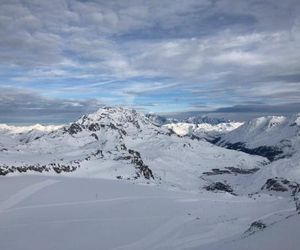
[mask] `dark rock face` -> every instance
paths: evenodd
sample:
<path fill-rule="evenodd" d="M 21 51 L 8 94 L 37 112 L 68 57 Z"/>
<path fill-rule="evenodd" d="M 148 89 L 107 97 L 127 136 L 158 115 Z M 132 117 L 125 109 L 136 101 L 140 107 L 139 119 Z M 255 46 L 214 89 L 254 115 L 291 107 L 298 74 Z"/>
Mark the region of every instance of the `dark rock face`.
<path fill-rule="evenodd" d="M 295 201 L 296 209 L 296 210 L 300 215 L 300 201 L 298 197 Z"/>
<path fill-rule="evenodd" d="M 4 176 L 8 174 L 10 171 L 7 169 L 1 166 L 0 169 L 0 176 Z"/>
<path fill-rule="evenodd" d="M 96 152 L 91 154 L 93 156 L 99 158 L 103 158 L 104 157 L 103 152 L 102 150 L 98 149 Z"/>
<path fill-rule="evenodd" d="M 92 133 L 91 136 L 93 137 L 97 140 L 99 140 L 98 136 L 96 135 L 98 134 Z"/>
<path fill-rule="evenodd" d="M 136 173 L 139 178 L 141 174 L 145 177 L 143 178 L 150 179 L 150 178 L 154 179 L 154 176 L 151 169 L 144 163 L 139 152 L 137 151 L 131 150 L 133 149 L 128 149 L 128 153 L 132 155 L 131 159 L 131 163 L 134 164 L 139 171 L 139 172 Z"/>
<path fill-rule="evenodd" d="M 286 192 L 289 190 L 285 187 L 284 187 L 280 181 L 273 179 L 268 179 L 264 186 L 263 185 L 262 190 L 265 189 L 266 189 L 270 191 L 282 192 Z"/>
<path fill-rule="evenodd" d="M 207 176 L 212 175 L 219 175 L 226 174 L 230 174 L 232 173 L 228 170 L 221 170 L 217 168 L 214 168 L 213 170 L 212 168 L 210 172 L 203 172 L 204 175 L 209 175 Z"/>
<path fill-rule="evenodd" d="M 72 172 L 76 170 L 77 168 L 73 166 L 60 164 L 57 164 L 52 167 L 55 172 L 59 174 L 59 173 L 64 172 Z"/>
<path fill-rule="evenodd" d="M 279 192 L 289 192 L 295 203 L 296 208 L 296 212 L 297 210 L 299 214 L 300 212 L 300 185 L 299 183 L 287 180 L 287 179 L 275 177 L 276 178 L 271 178 L 267 180 L 265 184 L 262 186 L 261 190 L 265 190 Z"/>
<path fill-rule="evenodd" d="M 231 174 L 252 174 L 258 171 L 261 168 L 244 169 L 233 167 L 225 167 L 225 170 L 219 169 L 217 168 L 213 169 L 209 172 L 203 172 L 203 174 L 208 176 L 213 175 Z"/>
<path fill-rule="evenodd" d="M 81 165 L 73 163 L 67 164 L 55 163 L 51 163 L 46 165 L 42 165 L 38 163 L 36 164 L 27 164 L 20 166 L 12 166 L 4 165 L 0 166 L 0 175 L 6 175 L 10 173 L 18 172 L 20 173 L 24 173 L 28 171 L 33 171 L 41 173 L 44 172 L 48 172 L 52 169 L 53 170 L 57 173 L 66 172 L 72 172 L 76 170 Z"/>
<path fill-rule="evenodd" d="M 238 174 L 252 174 L 258 171 L 260 168 L 244 169 L 233 167 L 224 167 L 229 170 L 230 170 L 231 173 Z"/>
<path fill-rule="evenodd" d="M 72 123 L 71 125 L 67 130 L 68 133 L 72 135 L 82 131 L 82 130 L 81 126 L 76 123 Z"/>
<path fill-rule="evenodd" d="M 240 151 L 253 155 L 257 155 L 262 156 L 267 158 L 268 160 L 273 161 L 277 159 L 281 158 L 281 156 L 284 152 L 279 148 L 274 146 L 275 147 L 267 146 L 262 146 L 251 149 L 246 147 L 245 143 L 240 142 L 234 143 L 230 143 L 223 141 L 219 141 L 222 139 L 220 138 L 215 138 L 217 139 L 210 141 L 213 143 L 226 148 Z"/>
<path fill-rule="evenodd" d="M 94 131 L 94 132 L 99 130 L 100 128 L 99 124 L 97 123 L 93 123 L 88 126 L 88 130 L 93 131 Z"/>
<path fill-rule="evenodd" d="M 252 234 L 258 231 L 260 231 L 266 228 L 267 227 L 266 224 L 265 225 L 262 221 L 258 220 L 259 221 L 255 221 L 253 222 L 245 233 Z"/>
<path fill-rule="evenodd" d="M 285 192 L 289 191 L 292 193 L 290 194 L 295 194 L 299 192 L 300 188 L 300 186 L 298 183 L 289 181 L 289 180 L 283 178 L 279 178 L 275 177 L 276 178 L 271 178 L 267 180 L 265 184 L 262 186 L 261 190 L 275 191 L 278 192 Z"/>
<path fill-rule="evenodd" d="M 216 182 L 209 185 L 204 188 L 208 191 L 222 191 L 226 192 L 231 193 L 233 194 L 233 190 L 230 186 L 230 185 L 222 183 L 223 182 Z"/>

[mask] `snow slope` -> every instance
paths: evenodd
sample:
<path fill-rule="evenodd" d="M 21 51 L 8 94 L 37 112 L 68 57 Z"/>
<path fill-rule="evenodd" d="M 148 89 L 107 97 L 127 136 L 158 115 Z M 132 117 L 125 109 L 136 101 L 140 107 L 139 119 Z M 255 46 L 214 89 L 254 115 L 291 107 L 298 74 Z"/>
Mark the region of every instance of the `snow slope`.
<path fill-rule="evenodd" d="M 282 249 L 297 250 L 300 242 L 297 232 L 299 231 L 299 215 L 295 215 L 293 206 L 284 200 L 273 196 L 262 196 L 255 199 L 247 197 L 237 197 L 226 194 L 196 194 L 163 190 L 152 186 L 144 186 L 111 180 L 32 176 L 21 176 L 19 177 L 0 177 L 0 189 L 7 192 L 0 192 L 0 249 L 11 250 L 37 249 L 50 250 L 71 250 L 116 249 L 131 250 L 150 249 L 163 250 L 167 249 L 178 250 L 185 249 L 210 250 L 214 249 L 231 250 Z M 263 230 L 250 235 L 245 233 L 253 222 L 259 220 L 269 221 L 270 225 Z M 284 217 L 292 215 L 287 221 Z"/>
<path fill-rule="evenodd" d="M 198 124 L 188 123 L 174 123 L 166 124 L 165 126 L 170 129 L 171 129 L 177 134 L 181 136 L 195 136 L 202 139 L 203 138 L 208 140 L 212 140 L 217 137 L 229 132 L 237 128 L 243 124 L 244 123 L 236 122 L 231 122 L 227 123 L 220 123 L 216 124 L 202 123 Z"/>
<path fill-rule="evenodd" d="M 247 152 L 247 148 L 250 154 L 252 149 L 254 153 L 266 156 L 270 153 L 269 158 L 271 160 L 292 155 L 300 150 L 300 115 L 295 115 L 290 117 L 280 116 L 274 116 L 262 117 L 251 120 L 234 130 L 221 136 L 218 145 L 225 146 L 230 148 L 239 149 Z"/>

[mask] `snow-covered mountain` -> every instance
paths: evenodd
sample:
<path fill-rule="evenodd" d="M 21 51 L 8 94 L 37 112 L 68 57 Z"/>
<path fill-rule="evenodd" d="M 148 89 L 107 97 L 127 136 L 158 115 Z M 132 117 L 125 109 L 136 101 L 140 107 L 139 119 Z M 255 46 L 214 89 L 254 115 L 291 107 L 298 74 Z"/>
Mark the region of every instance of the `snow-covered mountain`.
<path fill-rule="evenodd" d="M 174 131 L 177 134 L 181 136 L 187 136 L 196 137 L 200 139 L 205 139 L 208 141 L 212 141 L 224 134 L 229 132 L 237 128 L 243 124 L 244 123 L 238 122 L 229 122 L 227 123 L 220 123 L 216 124 L 202 123 L 198 124 L 188 123 L 174 123 L 166 124 L 165 126 L 170 129 Z"/>
<path fill-rule="evenodd" d="M 228 148 L 240 150 L 248 153 L 265 156 L 272 160 L 284 157 L 289 157 L 300 150 L 300 115 L 294 115 L 289 117 L 281 116 L 274 116 L 262 117 L 251 120 L 234 130 L 221 136 L 218 140 L 217 144 Z"/>
<path fill-rule="evenodd" d="M 217 125 L 223 123 L 231 123 L 232 121 L 222 118 L 211 117 L 207 115 L 203 115 L 193 116 L 186 118 L 180 118 L 182 119 L 177 118 L 177 119 L 169 117 L 158 115 L 154 113 L 149 113 L 145 116 L 155 123 L 159 125 L 173 124 L 180 123 L 199 124 L 204 124 Z"/>
<path fill-rule="evenodd" d="M 160 125 L 160 126 L 163 125 L 171 123 L 177 123 L 178 121 L 177 119 L 173 118 L 171 118 L 155 114 L 156 113 L 148 113 L 144 115 L 155 124 Z"/>
<path fill-rule="evenodd" d="M 63 127 L 63 125 L 49 125 L 45 126 L 40 124 L 31 125 L 27 126 L 16 126 L 4 124 L 0 124 L 0 139 L 6 138 L 16 142 L 16 143 L 23 142 L 28 142 L 51 132 L 59 129 Z M 1 147 L 1 143 L 0 141 L 0 145 Z"/>
<path fill-rule="evenodd" d="M 33 131 L 50 132 L 58 129 L 64 126 L 62 125 L 44 125 L 38 124 L 26 126 L 17 126 L 4 124 L 0 124 L 0 133 L 15 134 L 27 133 L 28 132 Z"/>
<path fill-rule="evenodd" d="M 222 123 L 229 123 L 232 121 L 222 118 L 211 117 L 206 115 L 200 115 L 198 116 L 193 116 L 182 120 L 182 122 L 186 123 L 199 124 L 206 123 L 204 124 L 216 125 Z"/>
<path fill-rule="evenodd" d="M 0 124 L 0 151 L 3 150 L 7 150 L 7 147 L 11 147 L 34 140 L 41 137 L 42 136 L 51 132 L 59 129 L 63 127 L 63 125 L 49 125 L 45 126 L 38 124 L 26 126 L 16 126 L 4 124 Z"/>
<path fill-rule="evenodd" d="M 7 148 L 0 153 L 2 174 L 13 172 L 24 172 L 30 170 L 42 172 L 73 172 L 72 174 L 78 176 L 86 176 L 125 179 L 138 182 L 149 182 L 187 190 L 198 190 L 209 183 L 201 177 L 204 173 L 220 168 L 231 167 L 235 169 L 257 169 L 266 165 L 267 159 L 257 156 L 251 156 L 247 154 L 219 147 L 204 141 L 194 140 L 188 137 L 180 137 L 167 128 L 159 126 L 144 115 L 133 110 L 121 108 L 106 108 L 100 109 L 96 112 L 85 116 L 67 126 L 51 132 L 26 143 Z"/>

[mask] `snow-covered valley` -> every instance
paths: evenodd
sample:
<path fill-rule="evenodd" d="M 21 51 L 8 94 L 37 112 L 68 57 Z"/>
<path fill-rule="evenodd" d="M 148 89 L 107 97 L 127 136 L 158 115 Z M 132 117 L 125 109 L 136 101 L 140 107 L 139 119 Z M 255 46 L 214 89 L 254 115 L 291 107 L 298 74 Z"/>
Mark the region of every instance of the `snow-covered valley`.
<path fill-rule="evenodd" d="M 0 187 L 3 191 L 0 195 L 0 249 L 50 249 L 256 249 L 298 249 L 300 242 L 295 233 L 300 229 L 299 217 L 300 203 L 300 153 L 298 116 L 259 118 L 245 123 L 217 121 L 205 118 L 208 123 L 174 122 L 170 124 L 158 124 L 157 117 L 145 115 L 130 109 L 106 107 L 64 126 L 34 126 L 29 128 L 0 125 Z M 277 150 L 273 158 L 256 148 Z"/>

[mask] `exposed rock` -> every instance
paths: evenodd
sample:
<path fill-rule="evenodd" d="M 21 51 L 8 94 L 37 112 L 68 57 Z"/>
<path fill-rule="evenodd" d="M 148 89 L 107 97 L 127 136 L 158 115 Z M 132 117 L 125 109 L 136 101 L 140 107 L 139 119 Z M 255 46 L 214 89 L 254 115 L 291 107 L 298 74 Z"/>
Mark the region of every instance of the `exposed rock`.
<path fill-rule="evenodd" d="M 205 187 L 206 190 L 209 191 L 222 191 L 226 192 L 231 193 L 233 194 L 233 190 L 230 186 L 230 185 L 222 183 L 223 182 L 217 182 L 213 183 Z"/>
<path fill-rule="evenodd" d="M 72 123 L 71 125 L 67 130 L 68 133 L 72 135 L 82 131 L 82 129 L 80 125 L 76 123 Z"/>
<path fill-rule="evenodd" d="M 244 169 L 233 167 L 224 167 L 229 170 L 230 170 L 231 173 L 242 174 L 252 174 L 258 171 L 260 168 Z"/>
<path fill-rule="evenodd" d="M 4 176 L 8 174 L 9 172 L 9 170 L 3 167 L 0 167 L 0 176 Z"/>
<path fill-rule="evenodd" d="M 98 136 L 96 135 L 98 134 L 92 133 L 91 136 L 93 137 L 97 140 L 99 140 Z"/>
<path fill-rule="evenodd" d="M 260 220 L 256 221 L 253 222 L 245 233 L 252 234 L 258 231 L 261 231 L 267 227 L 266 224 L 265 224 Z"/>
<path fill-rule="evenodd" d="M 72 172 L 76 170 L 81 165 L 77 164 L 75 165 L 69 164 L 51 163 L 47 165 L 42 165 L 38 163 L 36 164 L 26 164 L 19 166 L 10 166 L 4 165 L 0 166 L 0 175 L 6 175 L 10 173 L 13 173 L 17 171 L 21 173 L 24 173 L 28 171 L 33 171 L 42 173 L 43 172 L 49 172 L 52 168 L 56 173 L 67 172 Z"/>
<path fill-rule="evenodd" d="M 140 174 L 144 174 L 143 175 L 146 179 L 150 179 L 150 178 L 154 179 L 154 176 L 151 169 L 145 164 L 144 163 L 139 152 L 135 151 L 131 149 L 128 149 L 128 153 L 132 155 L 133 157 L 131 159 L 131 163 L 133 163 L 139 171 L 138 173 L 137 171 L 137 177 L 140 177 Z"/>
<path fill-rule="evenodd" d="M 222 170 L 222 169 L 215 168 L 208 172 L 203 172 L 204 175 L 214 175 L 231 174 L 252 174 L 258 171 L 261 168 L 244 169 L 233 167 L 226 167 L 225 166 L 226 170 Z"/>
<path fill-rule="evenodd" d="M 121 144 L 120 146 L 121 150 L 127 150 L 127 148 L 125 144 Z"/>
<path fill-rule="evenodd" d="M 287 192 L 289 190 L 286 186 L 289 182 L 288 180 L 282 179 L 273 179 L 271 178 L 266 181 L 266 183 L 262 186 L 261 190 L 275 191 L 278 192 Z"/>
<path fill-rule="evenodd" d="M 96 157 L 99 156 L 99 154 L 101 159 L 102 158 L 104 157 L 103 152 L 102 150 L 98 149 L 95 153 L 91 153 L 93 154 L 91 155 Z M 99 158 L 99 157 L 98 157 L 98 158 Z"/>
<path fill-rule="evenodd" d="M 300 214 L 300 184 L 296 182 L 287 180 L 287 179 L 275 177 L 276 178 L 271 178 L 267 180 L 265 184 L 262 186 L 261 190 L 265 190 L 277 192 L 289 192 L 295 203 L 296 208 L 296 212 L 297 210 Z"/>
<path fill-rule="evenodd" d="M 213 168 L 215 169 L 211 169 L 211 172 L 203 172 L 204 175 L 217 175 L 226 174 L 230 174 L 232 173 L 228 170 L 221 170 L 217 168 Z"/>
<path fill-rule="evenodd" d="M 219 142 L 220 139 L 218 138 L 219 139 L 215 139 L 214 143 L 220 146 L 223 146 L 229 149 L 232 149 L 240 151 L 253 155 L 259 155 L 267 158 L 268 160 L 273 161 L 280 158 L 283 153 L 284 153 L 280 148 L 271 146 L 262 146 L 254 148 L 251 149 L 246 147 L 244 143 L 240 142 L 234 143 L 227 143 L 223 141 Z"/>
<path fill-rule="evenodd" d="M 100 127 L 98 123 L 93 123 L 89 125 L 88 128 L 90 131 L 95 131 L 93 132 L 100 130 Z"/>

